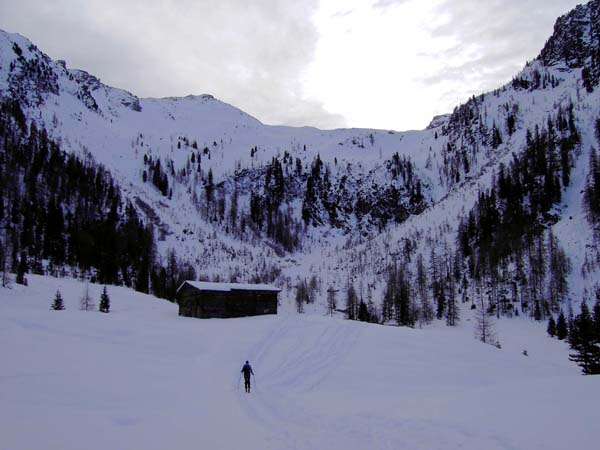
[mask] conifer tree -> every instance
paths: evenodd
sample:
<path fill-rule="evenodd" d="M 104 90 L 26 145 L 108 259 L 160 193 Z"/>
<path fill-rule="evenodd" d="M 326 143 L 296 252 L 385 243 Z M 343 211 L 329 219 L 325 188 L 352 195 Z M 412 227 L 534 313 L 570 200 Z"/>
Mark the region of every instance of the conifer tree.
<path fill-rule="evenodd" d="M 394 307 L 394 300 L 396 293 L 397 288 L 396 285 L 396 271 L 390 268 L 389 273 L 388 279 L 386 287 L 384 294 L 382 305 L 382 321 L 385 323 L 392 319 L 393 315 Z"/>
<path fill-rule="evenodd" d="M 419 318 L 419 322 L 429 323 L 433 320 L 434 314 L 433 308 L 430 301 L 427 286 L 427 275 L 422 254 L 419 254 L 417 258 L 416 285 L 416 291 L 420 298 L 420 303 L 419 307 L 420 311 Z"/>
<path fill-rule="evenodd" d="M 577 363 L 582 368 L 582 372 L 586 375 L 600 374 L 600 352 L 599 341 L 595 338 L 594 327 L 594 319 L 590 313 L 589 309 L 584 301 L 581 306 L 581 313 L 574 318 L 573 329 L 570 336 L 570 344 L 574 352 L 569 355 L 569 359 Z"/>
<path fill-rule="evenodd" d="M 446 298 L 444 290 L 439 281 L 434 280 L 433 289 L 434 287 L 434 293 L 436 300 L 437 304 L 436 315 L 437 319 L 440 320 L 444 317 L 444 314 L 446 306 Z"/>
<path fill-rule="evenodd" d="M 24 252 L 23 253 L 22 251 L 17 270 L 16 281 L 17 284 L 25 285 L 26 283 L 25 274 L 27 273 L 28 269 L 27 261 L 26 256 Z"/>
<path fill-rule="evenodd" d="M 406 266 L 403 264 L 398 268 L 397 279 L 397 290 L 394 297 L 394 305 L 397 324 L 401 326 L 414 326 L 415 320 L 414 313 L 414 309 L 412 306 L 412 299 L 410 282 L 411 276 Z"/>
<path fill-rule="evenodd" d="M 379 318 L 377 310 L 375 304 L 371 298 L 370 297 L 367 303 L 367 309 L 369 318 L 369 322 L 374 323 L 379 323 Z"/>
<path fill-rule="evenodd" d="M 553 316 L 550 316 L 548 323 L 547 330 L 548 335 L 552 337 L 555 337 L 556 335 L 556 324 L 555 320 Z"/>
<path fill-rule="evenodd" d="M 557 321 L 556 328 L 556 336 L 559 340 L 563 340 L 567 338 L 569 333 L 568 332 L 568 327 L 566 319 L 564 313 L 561 308 Z"/>
<path fill-rule="evenodd" d="M 7 269 L 8 250 L 6 240 L 4 242 L 0 239 L 0 270 L 2 273 L 2 287 L 8 287 L 8 276 L 7 272 L 8 268 Z"/>
<path fill-rule="evenodd" d="M 212 169 L 209 169 L 208 176 L 207 174 L 207 179 L 204 186 L 206 199 L 206 214 L 210 219 L 210 212 L 212 208 L 212 205 L 214 201 L 214 195 L 215 185 L 214 185 Z"/>
<path fill-rule="evenodd" d="M 304 312 L 304 304 L 308 302 L 308 288 L 305 280 L 299 280 L 296 286 L 296 294 L 295 298 L 297 311 L 300 314 Z"/>
<path fill-rule="evenodd" d="M 547 250 L 549 263 L 548 266 L 550 279 L 548 285 L 548 294 L 551 310 L 556 311 L 560 303 L 568 294 L 568 290 L 567 277 L 570 271 L 570 264 L 563 249 L 559 245 L 557 240 L 551 230 L 548 232 L 548 239 Z"/>
<path fill-rule="evenodd" d="M 102 293 L 100 297 L 99 310 L 101 312 L 108 313 L 110 308 L 110 300 L 109 295 L 108 295 L 106 286 L 105 286 Z"/>
<path fill-rule="evenodd" d="M 600 343 L 600 297 L 600 289 L 597 292 L 597 299 L 593 309 L 593 337 L 596 342 Z"/>
<path fill-rule="evenodd" d="M 361 321 L 366 322 L 370 322 L 370 319 L 368 310 L 367 306 L 365 302 L 361 300 L 359 304 L 358 311 L 358 320 Z"/>
<path fill-rule="evenodd" d="M 589 161 L 589 169 L 584 190 L 584 205 L 586 209 L 588 220 L 592 223 L 597 223 L 600 219 L 600 163 L 597 152 L 593 147 L 590 152 Z"/>
<path fill-rule="evenodd" d="M 53 310 L 64 310 L 65 308 L 64 304 L 60 291 L 57 290 L 55 297 L 51 306 L 52 311 Z"/>
<path fill-rule="evenodd" d="M 535 301 L 534 310 L 534 319 L 537 321 L 541 321 L 542 319 L 542 311 L 539 300 L 537 300 Z"/>
<path fill-rule="evenodd" d="M 457 301 L 455 283 L 454 279 L 449 275 L 447 279 L 448 289 L 448 293 L 446 313 L 446 325 L 451 326 L 456 326 L 459 320 L 460 316 L 459 306 Z"/>
<path fill-rule="evenodd" d="M 348 320 L 356 320 L 357 316 L 358 298 L 354 287 L 352 283 L 350 283 L 348 288 L 346 300 L 346 312 Z"/>

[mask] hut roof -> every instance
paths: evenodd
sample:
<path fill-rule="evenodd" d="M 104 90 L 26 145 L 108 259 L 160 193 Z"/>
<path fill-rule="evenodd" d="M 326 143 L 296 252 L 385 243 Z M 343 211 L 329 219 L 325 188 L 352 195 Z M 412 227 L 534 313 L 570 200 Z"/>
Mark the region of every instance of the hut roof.
<path fill-rule="evenodd" d="M 226 292 L 238 290 L 259 291 L 280 292 L 281 289 L 265 284 L 253 284 L 231 283 L 218 283 L 212 282 L 190 281 L 189 280 L 183 282 L 176 292 L 178 292 L 187 284 L 200 291 L 215 291 Z"/>

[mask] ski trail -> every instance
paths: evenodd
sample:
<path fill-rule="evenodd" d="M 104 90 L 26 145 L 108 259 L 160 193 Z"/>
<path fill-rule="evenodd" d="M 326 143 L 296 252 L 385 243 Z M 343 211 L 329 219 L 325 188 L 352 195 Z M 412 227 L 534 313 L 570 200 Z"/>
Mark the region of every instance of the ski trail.
<path fill-rule="evenodd" d="M 290 397 L 290 393 L 299 394 L 313 389 L 335 369 L 339 361 L 348 355 L 360 334 L 360 328 L 344 322 L 307 319 L 290 316 L 279 321 L 265 337 L 251 348 L 248 353 L 254 355 L 254 367 L 260 381 L 256 385 L 256 377 L 254 381 L 253 392 L 249 396 L 243 392 L 238 392 L 238 399 L 243 410 L 250 417 L 271 433 L 275 432 L 277 444 L 276 448 L 306 448 L 295 444 L 302 433 L 290 433 L 285 424 L 290 421 L 307 422 L 304 418 L 311 413 L 302 411 L 294 405 L 295 401 Z M 287 444 L 282 447 L 282 441 Z M 291 414 L 290 409 L 296 411 Z"/>
<path fill-rule="evenodd" d="M 398 418 L 370 413 L 347 415 L 337 415 L 320 410 L 305 401 L 305 394 L 318 391 L 320 386 L 345 358 L 352 357 L 353 350 L 361 337 L 363 327 L 351 322 L 317 320 L 313 318 L 301 318 L 288 317 L 280 321 L 258 342 L 249 351 L 253 356 L 260 383 L 254 385 L 251 395 L 240 390 L 237 397 L 240 407 L 249 418 L 265 431 L 267 449 L 300 450 L 322 448 L 337 448 L 354 449 L 375 448 L 383 450 L 391 450 L 401 448 L 453 449 L 470 448 L 484 448 L 488 450 L 517 450 L 510 442 L 498 435 L 479 435 L 460 426 L 420 418 L 404 417 L 400 399 Z"/>

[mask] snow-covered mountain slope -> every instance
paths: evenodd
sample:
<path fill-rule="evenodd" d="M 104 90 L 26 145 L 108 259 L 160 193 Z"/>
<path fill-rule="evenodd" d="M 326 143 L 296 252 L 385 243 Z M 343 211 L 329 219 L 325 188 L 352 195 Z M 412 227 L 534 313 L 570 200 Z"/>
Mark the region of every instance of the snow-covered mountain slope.
<path fill-rule="evenodd" d="M 269 449 L 362 449 L 434 448 L 475 450 L 597 448 L 596 411 L 600 393 L 598 377 L 580 377 L 577 368 L 566 360 L 567 344 L 546 338 L 526 318 L 501 322 L 499 331 L 508 337 L 501 350 L 475 342 L 468 327 L 421 330 L 377 326 L 294 313 L 285 301 L 278 316 L 203 321 L 178 317 L 176 305 L 123 288 L 109 287 L 111 306 L 109 314 L 79 310 L 79 299 L 86 285 L 69 279 L 30 276 L 28 287 L 1 288 L 0 311 L 0 399 L 1 447 L 8 450 L 131 449 L 234 449 L 239 447 Z M 249 358 L 255 373 L 252 392 L 245 395 L 239 381 L 241 365 Z M 67 308 L 63 311 L 48 310 L 55 290 L 60 289 Z M 97 300 L 103 286 L 89 284 L 89 294 Z"/>
<path fill-rule="evenodd" d="M 571 111 L 579 139 L 565 159 L 572 172 L 570 182 L 563 185 L 561 199 L 540 220 L 541 228 L 552 229 L 571 260 L 570 297 L 575 302 L 592 297 L 598 278 L 599 255 L 592 228 L 585 217 L 582 193 L 587 178 L 589 149 L 597 146 L 593 127 L 600 113 L 597 70 L 599 44 L 596 27 L 600 2 L 593 0 L 557 21 L 555 32 L 542 51 L 510 84 L 465 102 L 449 115 L 436 117 L 426 130 L 405 132 L 360 129 L 328 130 L 267 126 L 247 114 L 208 95 L 143 100 L 128 92 L 105 85 L 92 75 L 68 68 L 64 62 L 52 61 L 23 36 L 0 32 L 0 96 L 21 102 L 28 118 L 47 130 L 68 151 L 91 156 L 109 169 L 139 213 L 155 226 L 160 256 L 173 247 L 179 256 L 192 262 L 202 278 L 276 281 L 288 288 L 283 295 L 295 295 L 291 288 L 299 278 L 318 277 L 316 297 L 324 303 L 328 287 L 341 288 L 343 294 L 349 283 L 359 284 L 360 297 L 380 303 L 392 263 L 402 262 L 415 273 L 415 261 L 423 255 L 427 269 L 454 258 L 459 225 L 477 203 L 480 192 L 492 187 L 501 164 L 507 167 L 524 152 L 530 134 L 547 127 L 548 121 L 561 121 L 559 112 Z M 523 278 L 515 274 L 520 262 L 513 258 L 506 263 L 505 288 Z M 464 301 L 483 295 L 481 287 L 472 282 L 462 290 Z"/>
<path fill-rule="evenodd" d="M 392 184 L 387 164 L 396 152 L 413 160 L 415 166 L 424 167 L 428 146 L 434 132 L 399 133 L 377 130 L 324 130 L 267 126 L 235 108 L 206 95 L 159 99 L 140 99 L 124 91 L 107 86 L 91 75 L 79 70 L 69 70 L 64 63 L 52 61 L 24 38 L 14 34 L 0 33 L 0 96 L 20 100 L 26 107 L 27 115 L 62 143 L 64 150 L 92 155 L 94 159 L 108 168 L 129 196 L 143 213 L 153 209 L 152 216 L 165 240 L 162 251 L 174 246 L 180 255 L 198 262 L 203 270 L 212 265 L 202 266 L 205 254 L 198 241 L 213 233 L 211 224 L 204 223 L 199 212 L 207 202 L 203 188 L 210 170 L 229 204 L 234 178 L 240 184 L 240 216 L 248 211 L 249 193 L 263 188 L 264 169 L 275 157 L 282 158 L 286 152 L 290 155 L 285 170 L 299 172 L 298 185 L 304 184 L 311 165 L 318 156 L 328 165 L 336 181 L 343 177 L 348 190 L 340 190 L 339 197 L 353 210 L 357 192 L 366 192 L 365 198 L 381 192 L 374 184 Z M 145 158 L 161 161 L 169 180 L 169 195 L 163 195 L 150 183 L 144 183 Z M 425 173 L 415 173 L 414 180 L 423 179 L 423 192 L 427 200 L 441 195 Z M 290 205 L 294 207 L 294 216 L 299 219 L 303 193 L 297 189 L 290 193 Z M 219 247 L 240 246 L 218 233 Z M 355 216 L 339 222 L 348 230 L 355 222 Z M 188 243 L 188 234 L 191 229 L 194 233 L 194 242 Z M 406 187 L 399 187 L 401 197 Z M 372 199 L 367 198 L 367 211 Z M 181 170 L 189 172 L 181 178 Z M 195 162 L 190 164 L 192 153 Z"/>

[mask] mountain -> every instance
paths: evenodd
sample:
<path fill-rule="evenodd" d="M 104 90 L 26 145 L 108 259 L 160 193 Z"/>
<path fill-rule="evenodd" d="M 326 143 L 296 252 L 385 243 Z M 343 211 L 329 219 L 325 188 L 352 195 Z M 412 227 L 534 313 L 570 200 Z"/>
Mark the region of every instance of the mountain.
<path fill-rule="evenodd" d="M 557 20 L 555 30 L 538 57 L 503 87 L 470 99 L 448 115 L 436 117 L 426 130 L 405 132 L 365 129 L 324 130 L 265 125 L 243 112 L 208 95 L 148 100 L 106 85 L 92 75 L 52 60 L 24 37 L 0 32 L 0 95 L 15 117 L 6 123 L 5 137 L 21 115 L 27 124 L 35 123 L 62 152 L 75 156 L 78 164 L 108 173 L 118 192 L 113 202 L 105 195 L 103 206 L 78 225 L 99 224 L 94 232 L 84 230 L 97 255 L 86 262 L 71 256 L 72 245 L 43 250 L 47 229 L 40 225 L 39 243 L 24 244 L 21 237 L 26 215 L 21 211 L 2 216 L 4 238 L 15 271 L 21 258 L 42 273 L 58 266 L 71 273 L 81 270 L 103 282 L 123 283 L 171 297 L 177 280 L 194 274 L 202 279 L 273 282 L 283 287 L 285 299 L 317 310 L 341 308 L 344 298 L 356 291 L 345 312 L 351 317 L 409 325 L 428 323 L 436 317 L 454 326 L 464 310 L 485 309 L 497 316 L 531 315 L 540 320 L 594 298 L 599 287 L 598 206 L 600 183 L 594 152 L 600 105 L 598 98 L 599 70 L 598 1 L 591 1 Z M 118 261 L 100 250 L 123 240 L 134 240 L 151 233 L 156 250 Z M 77 202 L 86 203 L 88 197 L 76 195 L 54 207 L 59 215 L 77 217 Z M 11 186 L 4 186 L 3 209 L 10 209 Z M 71 231 L 72 241 L 82 246 L 81 231 Z M 19 140 L 24 146 L 31 133 L 24 126 Z M 41 196 L 48 205 L 54 194 L 47 189 Z M 22 161 L 18 169 L 36 179 Z"/>

